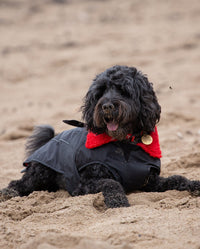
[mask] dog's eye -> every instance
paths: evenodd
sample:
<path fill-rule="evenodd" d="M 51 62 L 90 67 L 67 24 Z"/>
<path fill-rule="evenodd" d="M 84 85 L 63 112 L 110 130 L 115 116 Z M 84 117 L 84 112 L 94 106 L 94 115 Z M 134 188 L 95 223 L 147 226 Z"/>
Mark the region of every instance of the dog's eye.
<path fill-rule="evenodd" d="M 121 86 L 117 86 L 117 90 L 120 95 L 124 97 L 129 98 L 131 97 L 131 92 L 127 91 L 127 89 L 125 89 Z"/>
<path fill-rule="evenodd" d="M 103 96 L 104 92 L 105 94 L 106 86 L 104 85 L 102 85 L 97 88 L 95 93 L 94 94 L 96 98 L 97 99 L 98 99 Z"/>
<path fill-rule="evenodd" d="M 99 99 L 103 96 L 105 90 L 101 89 L 97 89 L 94 93 L 93 91 L 93 95 L 92 93 L 94 99 L 98 100 Z"/>

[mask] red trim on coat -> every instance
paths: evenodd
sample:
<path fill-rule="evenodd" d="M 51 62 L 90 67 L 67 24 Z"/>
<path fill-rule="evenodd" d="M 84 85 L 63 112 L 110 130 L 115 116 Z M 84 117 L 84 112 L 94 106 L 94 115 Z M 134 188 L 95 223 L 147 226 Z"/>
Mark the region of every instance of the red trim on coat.
<path fill-rule="evenodd" d="M 106 133 L 100 134 L 95 134 L 91 132 L 88 132 L 87 136 L 86 145 L 85 143 L 86 148 L 91 149 L 102 146 L 103 145 L 108 143 L 117 141 L 118 140 L 114 139 L 107 134 Z M 155 127 L 155 131 L 151 132 L 150 134 L 153 140 L 153 141 L 150 145 L 146 145 L 142 143 L 138 143 L 135 145 L 139 146 L 152 157 L 161 158 L 162 156 L 162 155 L 159 142 L 159 138 L 158 134 L 157 127 Z M 135 138 L 134 135 L 131 140 L 131 142 L 133 142 Z M 131 135 L 127 135 L 127 139 L 130 139 Z"/>

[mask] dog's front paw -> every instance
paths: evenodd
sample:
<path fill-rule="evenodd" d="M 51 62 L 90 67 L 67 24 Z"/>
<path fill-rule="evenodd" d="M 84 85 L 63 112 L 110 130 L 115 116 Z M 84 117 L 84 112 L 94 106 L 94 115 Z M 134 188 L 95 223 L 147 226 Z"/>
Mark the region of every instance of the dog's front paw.
<path fill-rule="evenodd" d="M 192 196 L 200 196 L 200 181 L 192 181 L 190 185 L 190 192 Z"/>
<path fill-rule="evenodd" d="M 19 196 L 19 193 L 15 190 L 11 188 L 5 188 L 1 190 L 0 191 L 0 201 L 5 201 L 14 197 Z"/>
<path fill-rule="evenodd" d="M 114 195 L 116 196 L 104 196 L 105 199 L 104 200 L 105 203 L 108 208 L 115 208 L 126 207 L 130 207 L 130 205 L 126 196 L 127 195 L 123 195 L 120 193 L 116 194 Z"/>

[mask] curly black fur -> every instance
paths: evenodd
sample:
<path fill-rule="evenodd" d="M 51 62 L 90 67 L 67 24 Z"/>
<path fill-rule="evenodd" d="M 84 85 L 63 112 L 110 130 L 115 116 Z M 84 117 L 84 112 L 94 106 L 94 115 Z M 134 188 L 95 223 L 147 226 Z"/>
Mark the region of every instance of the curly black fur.
<path fill-rule="evenodd" d="M 133 134 L 139 139 L 141 132 L 149 133 L 153 131 L 160 118 L 161 109 L 151 83 L 148 81 L 147 77 L 134 67 L 120 66 L 113 66 L 97 76 L 94 80 L 85 97 L 82 111 L 84 123 L 73 120 L 65 120 L 66 123 L 81 127 L 86 126 L 88 130 L 101 134 L 105 132 L 112 137 L 122 142 L 129 133 Z M 107 206 L 112 208 L 119 207 L 128 207 L 129 205 L 125 192 L 120 182 L 120 176 L 117 177 L 117 172 L 115 178 L 110 171 L 105 167 L 97 163 L 85 168 L 79 172 L 80 176 L 80 183 L 72 194 L 74 196 L 102 192 Z M 34 191 L 45 190 L 52 191 L 56 191 L 60 189 L 66 189 L 65 179 L 64 176 L 41 164 L 33 162 L 27 168 L 23 176 L 20 180 L 12 181 L 9 183 L 8 187 L 0 191 L 2 198 L 7 199 L 17 195 L 22 196 L 27 195 Z M 200 181 L 191 181 L 181 176 L 173 176 L 166 178 L 160 177 L 156 172 L 152 171 L 146 185 L 140 190 L 145 191 L 156 191 L 161 192 L 174 189 L 181 191 L 186 190 L 200 196 Z M 47 142 L 54 136 L 54 129 L 48 126 L 41 126 L 35 129 L 33 134 L 28 140 L 26 150 L 28 156 Z M 125 155 L 129 152 L 125 142 L 123 148 Z"/>

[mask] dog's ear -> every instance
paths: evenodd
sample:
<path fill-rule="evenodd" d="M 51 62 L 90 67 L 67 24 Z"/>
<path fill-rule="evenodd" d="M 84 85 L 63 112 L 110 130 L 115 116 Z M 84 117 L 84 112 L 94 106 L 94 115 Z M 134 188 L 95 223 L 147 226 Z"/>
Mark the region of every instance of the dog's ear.
<path fill-rule="evenodd" d="M 97 75 L 89 89 L 84 99 L 83 104 L 81 108 L 82 114 L 82 119 L 83 119 L 87 129 L 95 133 L 101 133 L 105 130 L 104 129 L 96 127 L 95 125 L 94 118 L 94 110 L 97 103 L 103 94 L 106 88 L 107 82 L 108 84 L 108 78 L 105 76 L 105 72 L 101 73 L 102 74 Z"/>
<path fill-rule="evenodd" d="M 81 106 L 82 113 L 82 117 L 85 122 L 87 129 L 93 131 L 94 127 L 93 122 L 93 115 L 96 102 L 93 90 L 90 88 L 86 95 L 84 99 L 84 103 L 82 107 Z"/>
<path fill-rule="evenodd" d="M 138 119 L 139 129 L 148 132 L 148 133 L 154 130 L 156 123 L 158 123 L 160 119 L 161 108 L 159 104 L 155 93 L 153 89 L 153 84 L 149 82 L 147 78 L 143 74 L 141 78 L 140 76 L 140 85 L 139 83 L 140 91 L 140 110 Z"/>

